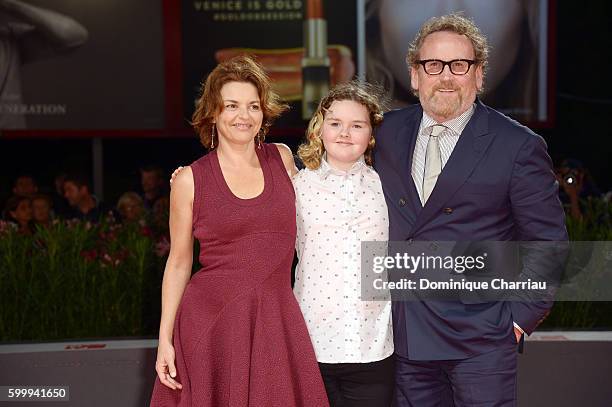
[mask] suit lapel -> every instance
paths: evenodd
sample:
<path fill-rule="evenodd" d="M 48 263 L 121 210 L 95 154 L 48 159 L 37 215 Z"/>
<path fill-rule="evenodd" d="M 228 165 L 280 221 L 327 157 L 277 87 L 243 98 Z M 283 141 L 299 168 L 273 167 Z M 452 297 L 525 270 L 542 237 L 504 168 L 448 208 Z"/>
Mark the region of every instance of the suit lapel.
<path fill-rule="evenodd" d="M 411 234 L 415 233 L 433 217 L 441 213 L 444 205 L 466 181 L 478 163 L 495 135 L 489 132 L 488 123 L 488 112 L 481 102 L 477 101 L 476 110 L 461 135 L 452 153 L 442 171 L 430 196 L 423 209 L 419 214 L 415 224 L 412 229 Z"/>
<path fill-rule="evenodd" d="M 419 106 L 413 114 L 406 118 L 403 125 L 398 132 L 395 145 L 399 147 L 396 151 L 399 165 L 404 167 L 399 168 L 401 174 L 403 174 L 402 180 L 404 184 L 405 190 L 408 194 L 407 198 L 408 202 L 414 211 L 415 218 L 423 207 L 422 207 L 418 193 L 412 177 L 412 162 L 419 128 L 422 117 L 422 108 Z"/>

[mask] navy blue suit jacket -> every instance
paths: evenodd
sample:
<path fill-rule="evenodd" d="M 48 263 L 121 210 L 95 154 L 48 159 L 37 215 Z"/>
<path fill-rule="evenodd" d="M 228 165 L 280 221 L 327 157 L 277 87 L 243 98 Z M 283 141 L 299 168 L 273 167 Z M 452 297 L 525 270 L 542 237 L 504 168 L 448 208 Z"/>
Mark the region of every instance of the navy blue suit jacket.
<path fill-rule="evenodd" d="M 475 112 L 460 137 L 425 206 L 421 205 L 411 174 L 413 152 L 423 112 L 420 104 L 387 113 L 376 134 L 376 147 L 374 153 L 374 165 L 380 176 L 389 211 L 390 241 L 418 240 L 423 241 L 567 241 L 563 210 L 558 198 L 558 187 L 544 140 L 524 126 L 477 101 Z M 513 320 L 529 335 L 547 313 L 552 304 L 548 301 L 532 302 L 503 301 L 478 303 L 457 301 L 409 301 L 393 303 L 393 324 L 396 353 L 414 360 L 462 359 L 490 351 L 503 344 L 516 343 L 513 331 Z"/>

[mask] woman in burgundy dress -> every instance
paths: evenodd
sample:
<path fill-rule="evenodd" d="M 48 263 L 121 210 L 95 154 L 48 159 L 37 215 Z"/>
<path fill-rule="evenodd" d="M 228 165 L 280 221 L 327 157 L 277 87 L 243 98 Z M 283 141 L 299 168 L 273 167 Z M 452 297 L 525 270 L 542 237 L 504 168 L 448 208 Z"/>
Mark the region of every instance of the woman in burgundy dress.
<path fill-rule="evenodd" d="M 294 192 L 288 175 L 295 172 L 292 154 L 286 146 L 262 143 L 270 124 L 285 108 L 271 90 L 269 80 L 258 63 L 242 55 L 217 66 L 206 79 L 193 119 L 193 124 L 203 144 L 210 152 L 179 173 L 173 183 L 170 212 L 171 249 L 165 270 L 162 291 L 162 311 L 156 368 L 157 376 L 150 406 L 255 406 L 259 407 L 276 406 L 328 406 L 326 394 L 304 320 L 290 286 L 290 276 L 296 233 Z M 199 240 L 201 269 L 191 277 L 193 237 Z"/>

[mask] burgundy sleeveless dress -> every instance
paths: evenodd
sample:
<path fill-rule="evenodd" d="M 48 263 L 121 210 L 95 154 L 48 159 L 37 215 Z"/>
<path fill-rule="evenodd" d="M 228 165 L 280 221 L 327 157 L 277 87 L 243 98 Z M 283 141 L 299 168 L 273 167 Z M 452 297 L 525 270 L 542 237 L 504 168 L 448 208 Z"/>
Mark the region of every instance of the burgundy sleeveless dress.
<path fill-rule="evenodd" d="M 184 292 L 175 320 L 173 339 L 176 356 L 177 379 L 183 386 L 182 390 L 173 390 L 165 386 L 156 378 L 150 406 L 236 407 L 299 406 L 328 407 L 326 393 L 304 320 L 290 285 L 290 277 L 296 233 L 295 197 L 293 188 L 276 146 L 264 144 L 257 152 L 264 176 L 265 184 L 263 192 L 253 199 L 241 199 L 233 195 L 223 177 L 215 150 L 191 164 L 195 186 L 193 209 L 193 233 L 200 243 L 200 270 L 193 275 Z"/>

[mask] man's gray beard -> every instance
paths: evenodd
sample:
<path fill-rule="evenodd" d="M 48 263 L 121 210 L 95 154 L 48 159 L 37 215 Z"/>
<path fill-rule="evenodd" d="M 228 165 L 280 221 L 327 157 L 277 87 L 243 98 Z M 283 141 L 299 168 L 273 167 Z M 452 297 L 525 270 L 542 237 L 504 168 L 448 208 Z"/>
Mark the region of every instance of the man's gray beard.
<path fill-rule="evenodd" d="M 434 114 L 440 117 L 449 118 L 458 112 L 462 104 L 462 96 L 458 91 L 455 98 L 454 96 L 451 100 L 443 100 L 440 102 L 435 101 L 438 96 L 434 92 L 433 96 L 429 98 L 430 105 Z"/>

